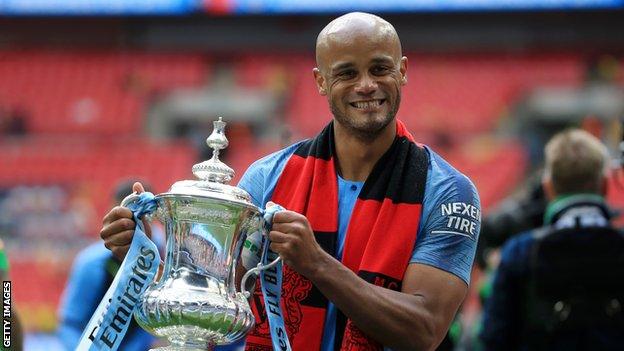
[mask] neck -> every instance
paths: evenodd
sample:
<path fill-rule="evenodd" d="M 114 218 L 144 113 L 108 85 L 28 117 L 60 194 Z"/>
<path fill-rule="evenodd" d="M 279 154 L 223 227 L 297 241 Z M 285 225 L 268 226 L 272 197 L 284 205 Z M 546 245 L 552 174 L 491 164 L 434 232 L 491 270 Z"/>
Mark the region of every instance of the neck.
<path fill-rule="evenodd" d="M 392 120 L 374 139 L 364 140 L 355 135 L 337 122 L 334 122 L 334 134 L 336 158 L 337 160 L 336 164 L 338 172 L 345 180 L 356 181 L 365 181 L 377 162 L 385 152 L 389 149 L 393 142 L 396 135 L 396 120 Z"/>

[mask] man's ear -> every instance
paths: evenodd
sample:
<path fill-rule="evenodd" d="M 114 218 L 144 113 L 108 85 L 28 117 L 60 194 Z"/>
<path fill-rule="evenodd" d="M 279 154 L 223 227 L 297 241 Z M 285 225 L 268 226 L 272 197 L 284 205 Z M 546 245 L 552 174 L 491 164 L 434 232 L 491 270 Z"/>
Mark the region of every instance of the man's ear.
<path fill-rule="evenodd" d="M 324 96 L 328 94 L 327 93 L 325 86 L 325 80 L 323 76 L 318 68 L 314 68 L 313 71 L 315 81 L 320 95 Z"/>
<path fill-rule="evenodd" d="M 408 81 L 406 71 L 407 73 L 408 61 L 408 60 L 406 56 L 403 56 L 400 61 L 401 84 L 402 85 L 406 85 Z"/>
<path fill-rule="evenodd" d="M 545 196 L 548 201 L 552 201 L 556 196 L 557 195 L 554 187 L 551 178 L 546 176 L 542 178 L 542 186 Z"/>

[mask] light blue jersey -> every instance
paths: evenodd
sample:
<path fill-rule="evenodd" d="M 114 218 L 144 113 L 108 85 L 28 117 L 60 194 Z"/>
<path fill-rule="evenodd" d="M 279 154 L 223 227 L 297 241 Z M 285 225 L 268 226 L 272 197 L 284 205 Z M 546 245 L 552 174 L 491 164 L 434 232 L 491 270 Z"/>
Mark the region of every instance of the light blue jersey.
<path fill-rule="evenodd" d="M 451 166 L 431 149 L 426 148 L 429 155 L 428 171 L 421 218 L 413 253 L 410 262 L 429 265 L 456 275 L 468 284 L 470 280 L 470 273 L 475 254 L 481 219 L 480 201 L 476 189 L 469 179 Z M 261 159 L 252 164 L 243 176 L 238 185 L 249 193 L 256 205 L 263 208 L 271 198 L 278 180 L 288 160 L 301 143 L 297 143 Z M 348 181 L 338 177 L 338 237 L 335 257 L 340 260 L 342 256 L 346 233 L 353 208 L 364 183 Z M 330 302 L 327 309 L 321 350 L 334 350 L 336 317 L 336 307 Z"/>

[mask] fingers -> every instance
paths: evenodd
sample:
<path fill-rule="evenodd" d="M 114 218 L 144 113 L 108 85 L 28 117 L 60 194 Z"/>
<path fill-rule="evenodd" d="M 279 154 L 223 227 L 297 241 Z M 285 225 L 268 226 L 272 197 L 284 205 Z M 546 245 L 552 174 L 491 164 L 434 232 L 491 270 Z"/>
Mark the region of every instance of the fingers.
<path fill-rule="evenodd" d="M 121 260 L 125 257 L 132 239 L 134 232 L 135 224 L 132 213 L 129 209 L 119 206 L 117 206 L 107 213 L 103 220 L 103 226 L 100 232 L 100 235 L 104 242 L 105 247 L 112 251 L 114 256 Z"/>
<path fill-rule="evenodd" d="M 116 257 L 123 260 L 128 251 L 133 238 L 136 225 L 133 219 L 133 213 L 128 208 L 120 206 L 116 206 L 107 213 L 103 219 L 103 226 L 100 232 L 100 237 L 104 240 L 104 244 L 113 254 Z M 147 220 L 143 218 L 143 223 L 146 235 L 151 238 L 151 228 Z M 141 183 L 137 182 L 133 186 L 133 191 L 137 193 L 145 192 Z"/>
<path fill-rule="evenodd" d="M 301 237 L 305 236 L 307 232 L 311 232 L 307 219 L 301 214 L 291 211 L 282 211 L 275 214 L 269 237 L 272 242 L 282 243 L 290 236 L 289 240 L 293 240 L 293 237 Z"/>
<path fill-rule="evenodd" d="M 127 207 L 117 206 L 107 213 L 103 219 L 103 227 L 100 233 L 100 237 L 104 238 L 117 232 L 129 229 L 134 229 L 135 225 L 132 212 Z M 149 222 L 145 217 L 142 220 L 147 236 L 151 238 L 151 228 Z"/>
<path fill-rule="evenodd" d="M 134 229 L 112 233 L 111 234 L 105 233 L 104 229 L 101 233 L 102 239 L 103 237 L 105 247 L 111 251 L 115 257 L 116 257 L 122 261 L 125 257 L 131 244 L 134 233 Z M 124 221 L 127 219 L 123 219 L 119 221 Z"/>
<path fill-rule="evenodd" d="M 300 222 L 296 222 L 276 223 L 274 222 L 271 228 L 272 231 L 275 231 L 285 233 L 298 234 L 302 233 L 306 230 L 306 226 L 304 223 Z"/>
<path fill-rule="evenodd" d="M 105 240 L 110 237 L 122 232 L 129 231 L 133 232 L 135 227 L 135 223 L 132 219 L 124 218 L 119 219 L 106 225 L 101 229 L 100 234 L 101 238 Z"/>
<path fill-rule="evenodd" d="M 298 239 L 290 237 L 286 234 L 272 231 L 270 234 L 270 249 L 274 252 L 279 254 L 283 256 L 288 253 L 295 244 L 294 241 Z"/>
<path fill-rule="evenodd" d="M 306 217 L 296 212 L 292 211 L 291 211 L 286 210 L 275 213 L 273 220 L 274 225 L 277 223 L 286 223 L 298 221 L 305 222 L 303 221 L 307 222 Z"/>
<path fill-rule="evenodd" d="M 124 246 L 129 245 L 132 241 L 134 230 L 129 230 L 127 231 L 119 232 L 104 239 L 104 243 L 107 248 L 111 250 L 115 249 L 115 248 Z"/>
<path fill-rule="evenodd" d="M 288 256 L 287 251 L 288 253 L 292 244 L 290 243 L 276 243 L 272 242 L 270 245 L 270 250 L 276 253 L 284 258 L 288 258 Z"/>
<path fill-rule="evenodd" d="M 120 206 L 116 206 L 107 213 L 103 219 L 103 225 L 105 226 L 118 220 L 124 218 L 130 219 L 134 218 L 132 213 L 128 208 Z"/>
<path fill-rule="evenodd" d="M 314 234 L 308 221 L 305 216 L 291 211 L 284 211 L 275 214 L 273 226 L 269 233 L 270 249 L 279 255 L 287 265 L 299 273 L 305 276 L 313 273 L 319 258 L 325 254 L 322 248 L 315 240 Z"/>
<path fill-rule="evenodd" d="M 274 252 L 281 254 L 289 251 L 293 244 L 294 244 L 300 240 L 298 236 L 275 230 L 269 231 L 270 249 Z"/>
<path fill-rule="evenodd" d="M 143 185 L 139 182 L 135 182 L 132 187 L 133 191 L 139 194 L 145 191 Z"/>
<path fill-rule="evenodd" d="M 289 241 L 289 235 L 285 233 L 273 230 L 269 234 L 269 238 L 272 244 L 273 243 L 283 243 Z"/>

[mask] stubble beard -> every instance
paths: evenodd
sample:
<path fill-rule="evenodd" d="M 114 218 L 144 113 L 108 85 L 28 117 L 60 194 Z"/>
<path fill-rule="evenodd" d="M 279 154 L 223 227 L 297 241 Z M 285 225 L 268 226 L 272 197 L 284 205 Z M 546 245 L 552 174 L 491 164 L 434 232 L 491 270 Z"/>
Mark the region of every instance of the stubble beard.
<path fill-rule="evenodd" d="M 333 101 L 329 100 L 330 109 L 337 122 L 347 129 L 357 138 L 365 142 L 371 142 L 375 140 L 390 123 L 395 117 L 398 111 L 398 107 L 400 106 L 401 97 L 398 93 L 395 103 L 382 120 L 375 120 L 360 124 L 354 123 L 353 119 L 348 117 L 344 112 L 343 114 Z"/>

